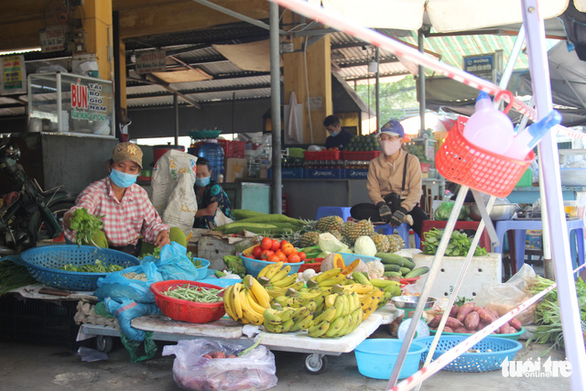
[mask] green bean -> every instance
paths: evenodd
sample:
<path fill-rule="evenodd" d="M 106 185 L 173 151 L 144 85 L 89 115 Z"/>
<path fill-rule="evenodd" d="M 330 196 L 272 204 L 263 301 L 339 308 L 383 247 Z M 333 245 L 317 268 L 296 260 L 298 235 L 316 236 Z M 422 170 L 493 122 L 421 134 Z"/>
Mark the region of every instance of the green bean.
<path fill-rule="evenodd" d="M 223 290 L 213 288 L 209 288 L 211 289 L 195 286 L 186 285 L 188 286 L 169 287 L 167 291 L 161 292 L 166 295 L 173 298 L 190 301 L 205 303 L 213 303 L 218 302 L 224 300 L 217 295 Z"/>

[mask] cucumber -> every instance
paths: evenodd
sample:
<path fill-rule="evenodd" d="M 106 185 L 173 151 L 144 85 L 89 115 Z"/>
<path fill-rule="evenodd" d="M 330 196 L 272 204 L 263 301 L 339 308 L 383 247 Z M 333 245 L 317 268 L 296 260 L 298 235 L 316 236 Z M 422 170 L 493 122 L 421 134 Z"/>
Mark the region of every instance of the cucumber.
<path fill-rule="evenodd" d="M 414 269 L 405 275 L 404 278 L 411 278 L 418 277 L 429 272 L 429 267 L 425 266 L 423 266 Z"/>
<path fill-rule="evenodd" d="M 407 258 L 404 258 L 404 264 L 403 266 L 408 268 L 411 269 L 415 268 L 415 264 L 414 263 L 411 259 Z"/>
<path fill-rule="evenodd" d="M 257 223 L 280 224 L 287 224 L 297 229 L 301 228 L 304 224 L 299 220 L 291 218 L 285 215 L 277 214 L 265 214 L 261 216 L 256 216 L 239 220 L 237 222 L 246 223 Z"/>
<path fill-rule="evenodd" d="M 391 264 L 385 264 L 384 266 L 385 272 L 393 271 L 394 272 L 400 272 L 401 267 L 399 265 Z"/>
<path fill-rule="evenodd" d="M 396 254 L 388 253 L 376 253 L 375 256 L 381 258 L 381 262 L 384 264 L 392 264 L 397 265 L 401 267 L 404 266 L 404 262 L 405 258 L 400 256 Z"/>
<path fill-rule="evenodd" d="M 248 218 L 256 217 L 261 216 L 267 216 L 267 214 L 262 212 L 252 211 L 254 210 L 240 209 L 233 209 L 232 211 L 233 215 L 236 220 L 240 220 Z"/>
<path fill-rule="evenodd" d="M 264 232 L 269 232 L 277 230 L 277 226 L 269 224 L 251 223 L 244 224 L 244 223 L 235 222 L 216 228 L 217 229 L 225 234 L 238 233 L 243 230 L 247 230 L 254 233 L 261 234 Z"/>
<path fill-rule="evenodd" d="M 400 271 L 402 274 L 402 275 L 406 275 L 411 272 L 411 269 L 406 267 L 402 267 L 401 266 Z"/>
<path fill-rule="evenodd" d="M 383 276 L 389 278 L 392 277 L 402 277 L 402 274 L 399 272 L 390 271 L 388 272 L 384 272 Z"/>

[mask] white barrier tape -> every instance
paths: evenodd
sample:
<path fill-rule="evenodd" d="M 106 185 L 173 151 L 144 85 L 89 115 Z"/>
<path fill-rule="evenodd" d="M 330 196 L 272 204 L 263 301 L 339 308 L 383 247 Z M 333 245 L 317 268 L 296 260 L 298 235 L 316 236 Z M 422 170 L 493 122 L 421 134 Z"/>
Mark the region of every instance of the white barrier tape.
<path fill-rule="evenodd" d="M 472 335 L 453 348 L 443 354 L 429 365 L 423 368 L 401 382 L 390 390 L 397 391 L 410 390 L 439 371 L 456 358 L 467 351 L 474 345 L 487 336 L 492 332 L 513 318 L 517 314 L 525 310 L 543 297 L 548 293 L 557 287 L 556 282 L 550 286 L 513 309 L 480 331 Z M 574 269 L 573 274 L 586 266 L 585 264 Z"/>
<path fill-rule="evenodd" d="M 434 57 L 423 53 L 399 41 L 357 24 L 350 20 L 329 12 L 318 6 L 301 0 L 270 0 L 295 12 L 332 27 L 378 47 L 385 49 L 400 57 L 426 67 L 436 72 L 476 89 L 482 90 L 494 96 L 503 89 L 494 84 L 440 61 Z M 533 121 L 538 117 L 535 110 L 515 97 L 513 107 Z M 559 125 L 555 128 L 558 134 L 575 139 L 586 140 L 586 135 L 582 133 L 571 130 Z"/>

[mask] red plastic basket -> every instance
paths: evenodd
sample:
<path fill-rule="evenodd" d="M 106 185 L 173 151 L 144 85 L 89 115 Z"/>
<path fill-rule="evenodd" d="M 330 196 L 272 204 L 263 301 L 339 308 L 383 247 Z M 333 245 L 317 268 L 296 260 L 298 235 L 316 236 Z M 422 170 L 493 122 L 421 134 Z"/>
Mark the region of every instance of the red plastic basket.
<path fill-rule="evenodd" d="M 225 158 L 244 158 L 245 148 L 246 142 L 240 141 L 235 141 L 223 140 L 219 139 L 218 142 L 224 150 L 225 154 Z"/>
<path fill-rule="evenodd" d="M 315 152 L 305 151 L 304 153 L 304 157 L 306 161 L 311 160 L 339 160 L 341 152 L 339 151 L 334 151 L 322 150 L 324 151 L 319 151 Z"/>
<path fill-rule="evenodd" d="M 162 293 L 170 288 L 184 287 L 188 285 L 192 287 L 211 288 L 223 290 L 225 288 L 218 286 L 195 281 L 179 280 L 170 280 L 153 283 L 150 288 L 154 295 L 157 306 L 165 316 L 175 320 L 193 323 L 206 323 L 218 320 L 225 314 L 224 303 L 221 301 L 214 303 L 201 303 L 177 299 L 167 296 Z M 222 291 L 219 295 L 224 295 Z"/>
<path fill-rule="evenodd" d="M 304 271 L 308 269 L 312 269 L 319 273 L 321 272 L 321 268 L 322 262 L 324 258 L 314 258 L 315 262 L 311 263 L 307 263 L 308 260 L 306 259 L 304 264 L 299 267 L 298 273 L 302 273 Z"/>
<path fill-rule="evenodd" d="M 343 151 L 341 152 L 341 156 L 342 160 L 371 160 L 375 158 L 380 154 L 379 150 L 375 151 Z"/>
<path fill-rule="evenodd" d="M 463 130 L 467 121 L 467 117 L 459 117 L 457 122 L 449 132 L 444 142 L 436 154 L 436 165 L 439 172 L 448 180 L 497 197 L 505 197 L 509 195 L 535 158 L 535 154 L 531 152 L 523 161 L 496 154 L 471 144 L 463 137 Z"/>

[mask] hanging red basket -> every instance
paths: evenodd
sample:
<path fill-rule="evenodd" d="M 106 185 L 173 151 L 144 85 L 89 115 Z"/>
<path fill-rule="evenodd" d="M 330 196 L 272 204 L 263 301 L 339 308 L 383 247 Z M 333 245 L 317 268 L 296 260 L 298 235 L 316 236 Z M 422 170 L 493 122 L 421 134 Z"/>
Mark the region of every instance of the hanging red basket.
<path fill-rule="evenodd" d="M 441 175 L 448 180 L 497 197 L 506 197 L 511 193 L 529 166 L 536 159 L 533 151 L 523 160 L 517 160 L 485 150 L 469 143 L 463 136 L 463 130 L 468 119 L 460 116 L 453 128 L 449 131 L 447 136 L 436 155 L 436 166 Z"/>

